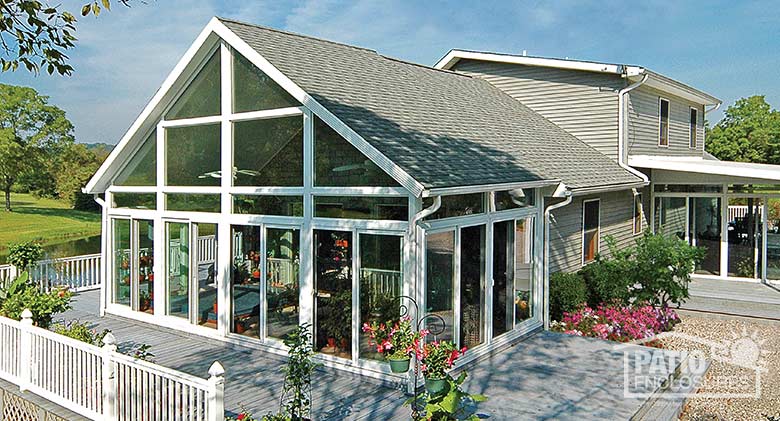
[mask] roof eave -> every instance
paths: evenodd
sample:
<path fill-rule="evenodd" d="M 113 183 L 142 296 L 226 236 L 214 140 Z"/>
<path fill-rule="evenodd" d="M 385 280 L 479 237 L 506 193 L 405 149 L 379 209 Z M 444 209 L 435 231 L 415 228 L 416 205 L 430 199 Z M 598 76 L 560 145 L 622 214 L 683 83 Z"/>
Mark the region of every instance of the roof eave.
<path fill-rule="evenodd" d="M 557 185 L 561 183 L 561 180 L 555 179 L 539 180 L 520 182 L 513 182 L 475 185 L 429 188 L 422 191 L 422 197 L 444 196 L 449 195 L 463 194 L 480 193 L 488 191 L 495 191 L 510 190 L 522 188 L 537 188 Z"/>
<path fill-rule="evenodd" d="M 721 104 L 722 100 L 705 92 L 692 87 L 688 85 L 647 69 L 643 69 L 642 74 L 648 74 L 649 78 L 645 83 L 645 85 L 703 105 L 714 105 Z M 641 74 L 633 75 L 628 74 L 628 78 L 631 82 L 635 82 L 641 80 Z"/>

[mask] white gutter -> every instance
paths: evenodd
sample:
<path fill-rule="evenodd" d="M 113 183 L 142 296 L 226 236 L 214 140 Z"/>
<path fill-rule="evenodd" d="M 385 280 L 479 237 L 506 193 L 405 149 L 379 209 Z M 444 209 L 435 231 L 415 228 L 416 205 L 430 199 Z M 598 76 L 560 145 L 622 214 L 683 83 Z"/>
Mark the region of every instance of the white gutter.
<path fill-rule="evenodd" d="M 619 140 L 618 147 L 618 164 L 623 168 L 642 179 L 646 185 L 649 183 L 648 177 L 644 174 L 626 164 L 624 154 L 627 141 L 625 133 L 626 119 L 626 106 L 625 95 L 629 92 L 645 83 L 649 77 L 649 73 L 645 73 L 642 79 L 638 82 L 636 82 L 621 90 L 618 92 L 619 100 L 618 133 Z"/>
<path fill-rule="evenodd" d="M 561 208 L 571 203 L 573 198 L 571 191 L 563 184 L 560 184 L 558 188 L 552 196 L 556 198 L 565 197 L 564 201 L 549 206 L 545 209 L 544 216 L 544 246 L 543 267 L 544 271 L 543 278 L 544 285 L 543 289 L 544 293 L 544 329 L 549 330 L 550 323 L 549 302 L 549 290 L 550 284 L 549 279 L 550 275 L 549 270 L 550 228 L 550 223 L 551 212 L 556 209 Z"/>
<path fill-rule="evenodd" d="M 717 102 L 713 107 L 708 110 L 705 107 L 704 112 L 705 116 L 708 113 L 713 112 L 719 109 L 722 104 L 721 102 Z"/>

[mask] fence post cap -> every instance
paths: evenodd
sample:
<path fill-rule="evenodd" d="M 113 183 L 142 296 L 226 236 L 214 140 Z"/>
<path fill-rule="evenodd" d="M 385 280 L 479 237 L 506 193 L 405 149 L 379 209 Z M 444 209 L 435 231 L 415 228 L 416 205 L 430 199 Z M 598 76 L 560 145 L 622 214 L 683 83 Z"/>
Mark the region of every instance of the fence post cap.
<path fill-rule="evenodd" d="M 223 367 L 219 361 L 215 361 L 210 367 L 208 371 L 208 374 L 212 377 L 219 377 L 224 375 L 225 371 Z"/>
<path fill-rule="evenodd" d="M 29 309 L 25 308 L 22 312 L 21 315 L 22 321 L 25 322 L 30 321 L 28 322 L 32 323 L 32 318 L 33 314 L 32 313 Z"/>
<path fill-rule="evenodd" d="M 115 347 L 116 343 L 116 340 L 114 335 L 110 332 L 108 332 L 104 337 L 102 341 L 104 345 L 103 348 L 111 347 Z"/>

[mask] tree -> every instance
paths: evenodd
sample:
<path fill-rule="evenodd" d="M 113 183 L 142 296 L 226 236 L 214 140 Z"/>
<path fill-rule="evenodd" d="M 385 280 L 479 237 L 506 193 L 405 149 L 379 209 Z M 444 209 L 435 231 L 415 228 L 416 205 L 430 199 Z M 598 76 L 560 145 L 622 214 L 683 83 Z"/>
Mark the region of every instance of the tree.
<path fill-rule="evenodd" d="M 705 149 L 719 159 L 729 161 L 780 164 L 780 111 L 772 109 L 763 96 L 756 96 L 741 98 L 726 110 L 724 118 L 711 129 L 707 131 Z"/>
<path fill-rule="evenodd" d="M 0 0 L 0 48 L 3 52 L 0 56 L 0 68 L 3 72 L 17 69 L 20 65 L 29 71 L 37 74 L 42 69 L 51 74 L 55 72 L 61 75 L 70 75 L 74 68 L 67 63 L 69 58 L 65 52 L 75 46 L 75 24 L 77 20 L 73 14 L 62 8 L 61 4 L 49 5 L 37 0 Z M 98 16 L 103 8 L 110 10 L 111 0 L 92 1 L 82 6 L 81 16 L 93 15 Z M 117 0 L 127 7 L 131 0 Z"/>
<path fill-rule="evenodd" d="M 0 186 L 5 194 L 5 211 L 11 211 L 10 198 L 11 188 L 20 177 L 38 171 L 47 171 L 50 163 L 57 155 L 74 142 L 72 123 L 67 119 L 64 110 L 48 103 L 48 97 L 41 95 L 32 88 L 4 84 L 0 84 Z"/>
<path fill-rule="evenodd" d="M 94 209 L 92 197 L 81 192 L 82 188 L 100 166 L 106 155 L 100 155 L 83 144 L 73 144 L 68 147 L 57 157 L 56 172 L 54 176 L 56 184 L 56 192 L 58 198 L 67 202 L 74 208 L 82 210 L 87 210 Z"/>

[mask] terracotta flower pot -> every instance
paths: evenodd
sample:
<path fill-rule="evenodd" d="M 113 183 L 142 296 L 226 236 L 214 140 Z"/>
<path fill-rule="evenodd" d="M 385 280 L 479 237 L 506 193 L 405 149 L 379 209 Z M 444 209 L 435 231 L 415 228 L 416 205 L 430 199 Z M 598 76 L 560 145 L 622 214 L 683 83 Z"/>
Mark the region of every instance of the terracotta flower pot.
<path fill-rule="evenodd" d="M 436 395 L 442 392 L 445 388 L 447 382 L 445 378 L 431 378 L 425 377 L 425 387 L 427 392 L 431 395 Z"/>
<path fill-rule="evenodd" d="M 410 365 L 410 358 L 406 357 L 405 359 L 394 359 L 388 358 L 387 360 L 389 363 L 392 373 L 404 373 L 408 372 Z"/>
<path fill-rule="evenodd" d="M 336 342 L 335 338 L 327 338 L 327 346 L 330 348 L 335 348 L 336 344 Z"/>

